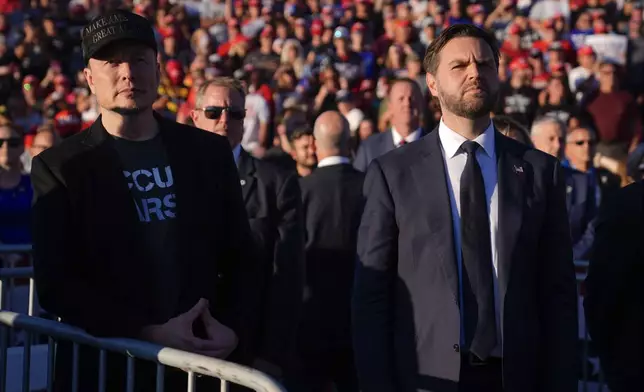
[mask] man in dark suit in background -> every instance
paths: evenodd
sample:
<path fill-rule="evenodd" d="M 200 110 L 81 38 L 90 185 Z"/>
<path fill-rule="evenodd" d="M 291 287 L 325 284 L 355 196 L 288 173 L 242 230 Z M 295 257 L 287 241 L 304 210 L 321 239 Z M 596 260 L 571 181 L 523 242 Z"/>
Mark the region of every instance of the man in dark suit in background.
<path fill-rule="evenodd" d="M 220 77 L 203 84 L 197 93 L 196 107 L 192 115 L 194 124 L 200 128 L 227 137 L 239 170 L 240 182 L 247 213 L 265 278 L 262 289 L 263 309 L 258 339 L 257 357 L 254 366 L 279 378 L 292 357 L 295 342 L 294 338 L 302 297 L 304 252 L 300 189 L 295 173 L 285 171 L 275 165 L 258 160 L 250 156 L 242 147 L 244 103 L 245 94 L 242 86 L 236 79 Z"/>
<path fill-rule="evenodd" d="M 331 383 L 335 384 L 336 390 L 340 392 L 358 392 L 350 330 L 350 303 L 357 239 L 357 232 L 363 207 L 362 187 L 363 174 L 350 165 L 350 131 L 348 121 L 339 112 L 325 112 L 316 119 L 314 131 L 316 151 L 319 159 L 318 168 L 310 175 L 300 179 L 301 184 L 306 226 L 306 278 L 304 311 L 298 334 L 299 367 L 295 369 L 296 375 L 293 385 L 289 385 L 289 391 L 300 392 L 328 391 Z"/>
<path fill-rule="evenodd" d="M 256 263 L 244 250 L 251 237 L 242 201 L 239 180 L 229 146 L 225 138 L 166 120 L 152 112 L 152 104 L 156 98 L 159 76 L 154 32 L 147 19 L 119 9 L 96 18 L 81 31 L 86 79 L 100 106 L 101 114 L 91 127 L 33 158 L 32 174 L 35 196 L 33 211 L 35 277 L 40 304 L 65 322 L 84 329 L 92 335 L 135 338 L 214 357 L 227 358 L 239 341 L 237 350 L 229 359 L 249 363 L 259 295 Z M 98 351 L 82 346 L 80 353 L 78 390 L 96 390 L 98 383 Z M 55 390 L 71 391 L 72 345 L 61 341 L 57 347 Z M 125 357 L 107 354 L 107 391 L 122 391 L 125 384 Z M 134 385 L 137 391 L 154 390 L 156 365 L 139 361 Z M 168 370 L 165 376 L 185 386 L 185 373 Z M 171 391 L 177 384 L 171 383 L 165 387 Z"/>
<path fill-rule="evenodd" d="M 372 160 L 396 148 L 420 139 L 425 133 L 420 124 L 423 102 L 423 95 L 416 81 L 409 79 L 400 79 L 393 82 L 388 97 L 387 115 L 390 117 L 391 129 L 385 132 L 374 134 L 361 143 L 354 161 L 354 167 L 362 172 L 366 172 L 368 166 Z"/>
<path fill-rule="evenodd" d="M 586 283 L 586 293 L 584 308 L 589 332 L 600 358 L 601 366 L 611 391 L 616 392 L 644 390 L 644 362 L 640 348 L 644 346 L 644 295 L 642 282 L 644 278 L 644 183 L 640 181 L 620 190 L 603 202 L 597 219 L 594 250 Z"/>
<path fill-rule="evenodd" d="M 359 232 L 358 249 L 359 261 L 355 278 L 353 312 L 353 332 L 358 375 L 363 392 L 457 391 L 568 392 L 577 389 L 577 299 L 562 172 L 558 161 L 496 132 L 489 116 L 499 91 L 497 43 L 487 32 L 472 25 L 458 24 L 448 28 L 429 46 L 425 60 L 427 83 L 432 95 L 439 98 L 443 116 L 437 130 L 420 140 L 375 159 L 366 175 L 364 193 L 367 199 Z"/>
<path fill-rule="evenodd" d="M 594 219 L 597 213 L 600 196 L 599 188 L 594 176 L 575 169 L 568 164 L 562 164 L 565 181 L 566 197 L 566 205 L 571 233 L 571 240 L 574 260 L 586 259 L 590 255 L 594 240 Z M 531 139 L 537 149 L 558 159 L 562 158 L 563 148 L 562 143 L 568 140 L 565 123 L 554 117 L 547 116 L 536 119 L 533 123 L 531 129 Z"/>

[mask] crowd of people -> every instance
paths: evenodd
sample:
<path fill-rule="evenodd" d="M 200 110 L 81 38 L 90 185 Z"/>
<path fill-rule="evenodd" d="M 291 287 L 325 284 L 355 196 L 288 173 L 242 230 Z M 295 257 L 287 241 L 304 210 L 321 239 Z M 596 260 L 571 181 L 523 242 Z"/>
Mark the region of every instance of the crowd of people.
<path fill-rule="evenodd" d="M 461 391 L 501 390 L 500 362 L 509 368 L 543 348 L 544 374 L 521 369 L 503 379 L 506 391 L 564 391 L 578 371 L 570 360 L 576 340 L 576 306 L 569 297 L 575 288 L 573 270 L 550 261 L 547 272 L 558 279 L 530 280 L 531 260 L 567 260 L 591 260 L 589 320 L 601 345 L 622 324 L 604 325 L 600 314 L 617 303 L 628 311 L 639 305 L 614 294 L 606 301 L 606 258 L 618 239 L 605 240 L 609 220 L 600 212 L 624 187 L 643 178 L 644 38 L 642 3 L 632 0 L 355 0 L 70 0 L 0 1 L 0 244 L 33 244 L 40 304 L 66 321 L 98 335 L 135 337 L 190 351 L 246 363 L 276 377 L 294 391 L 325 391 L 333 383 L 338 391 L 364 391 L 451 390 L 461 368 Z M 614 392 L 642 382 L 637 365 L 625 365 L 622 355 L 612 351 L 604 360 Z M 450 274 L 458 275 L 456 295 L 437 277 L 434 264 L 451 252 L 435 250 L 449 245 L 458 249 Z M 510 351 L 500 346 L 498 290 L 513 299 L 504 305 L 526 319 L 506 321 Z M 453 144 L 454 118 L 471 118 L 475 147 Z M 428 146 L 436 140 L 445 158 L 426 172 L 413 171 L 433 150 L 421 151 L 421 139 Z M 478 155 L 485 152 L 509 166 L 498 174 L 499 192 L 489 193 L 490 165 Z M 522 257 L 526 281 L 509 285 L 504 264 Z M 459 221 L 472 221 L 477 233 L 491 235 L 492 245 L 473 240 Z M 519 144 L 492 143 L 484 138 L 488 125 Z M 60 346 L 57 375 L 64 374 L 71 360 L 71 346 Z M 538 306 L 523 298 L 516 285 L 539 288 Z M 2 255 L 0 267 L 23 265 L 28 259 L 19 255 Z M 93 362 L 87 361 L 81 385 L 94 385 Z M 443 313 L 415 309 L 435 296 Z M 445 216 L 429 210 L 430 224 L 424 223 L 424 202 L 449 212 Z M 473 213 L 483 207 L 475 197 L 488 197 L 489 218 Z M 471 259 L 494 264 L 494 273 L 482 272 Z M 637 259 L 639 250 L 620 247 L 625 260 Z M 194 127 L 227 137 L 227 144 L 196 131 Z M 471 320 L 471 300 L 478 301 L 478 325 Z M 505 241 L 517 241 L 520 257 L 509 252 Z M 630 233 L 641 231 L 634 206 Z M 419 275 L 436 279 L 429 289 L 417 281 Z M 501 206 L 520 218 L 496 217 Z M 58 376 L 60 391 L 71 382 L 68 376 Z M 527 181 L 535 182 L 531 193 L 517 187 Z M 539 150 L 551 157 L 534 156 L 522 148 Z M 561 188 L 566 203 L 548 191 Z M 546 376 L 542 390 L 529 383 Z M 524 212 L 504 192 L 526 204 Z M 426 377 L 412 382 L 412 368 Z M 552 314 L 545 318 L 540 307 L 548 305 Z M 119 390 L 119 375 L 108 390 Z M 570 243 L 558 235 L 569 230 Z M 633 339 L 634 325 L 623 336 Z M 471 106 L 480 101 L 485 114 Z M 557 341 L 560 351 L 546 351 Z M 431 267 L 420 268 L 419 256 Z"/>

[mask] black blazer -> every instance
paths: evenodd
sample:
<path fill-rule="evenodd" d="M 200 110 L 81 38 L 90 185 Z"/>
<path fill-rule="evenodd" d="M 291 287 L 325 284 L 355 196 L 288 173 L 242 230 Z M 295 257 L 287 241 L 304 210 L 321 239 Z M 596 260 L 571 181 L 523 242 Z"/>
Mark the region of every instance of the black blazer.
<path fill-rule="evenodd" d="M 301 194 L 296 174 L 284 170 L 272 164 L 255 159 L 241 148 L 238 165 L 243 197 L 252 232 L 261 257 L 265 287 L 262 288 L 263 314 L 258 334 L 256 355 L 283 368 L 294 348 L 294 338 L 300 313 L 304 274 L 304 241 L 301 206 Z"/>
<path fill-rule="evenodd" d="M 599 354 L 603 371 L 610 389 L 615 392 L 643 390 L 644 386 L 644 361 L 640 350 L 644 345 L 644 291 L 641 284 L 644 279 L 644 183 L 640 181 L 618 191 L 614 196 L 603 202 L 597 219 L 594 250 L 586 283 L 586 293 L 584 307 L 588 330 Z"/>
<path fill-rule="evenodd" d="M 363 209 L 362 189 L 364 174 L 356 170 L 348 163 L 317 168 L 310 176 L 300 178 L 306 227 L 306 279 L 304 308 L 298 343 L 300 349 L 308 351 L 332 350 L 351 346 L 350 323 L 350 304 L 355 264 L 357 233 Z"/>
<path fill-rule="evenodd" d="M 353 164 L 356 169 L 363 172 L 366 172 L 368 167 L 372 160 L 373 160 L 396 148 L 393 141 L 392 131 L 391 129 L 384 132 L 372 135 L 361 143 L 359 147 Z M 420 138 L 426 135 L 426 131 L 422 128 Z"/>
<path fill-rule="evenodd" d="M 457 391 L 461 361 L 458 269 L 454 245 L 452 217 L 444 163 L 438 132 L 434 131 L 418 141 L 397 149 L 373 161 L 365 180 L 364 193 L 367 200 L 359 233 L 358 248 L 359 261 L 356 273 L 353 307 L 353 329 L 356 363 L 363 392 Z M 510 392 L 569 392 L 577 389 L 577 298 L 565 199 L 564 178 L 557 160 L 497 133 L 499 228 L 499 293 L 503 334 L 504 390 Z"/>
<path fill-rule="evenodd" d="M 99 118 L 89 129 L 44 152 L 34 159 L 31 175 L 35 193 L 33 215 L 35 280 L 39 300 L 44 309 L 61 317 L 62 321 L 79 327 L 94 335 L 140 338 L 141 327 L 168 321 L 156 319 L 148 310 L 155 299 L 149 283 L 149 263 L 138 244 L 138 217 L 115 150 L 111 147 L 112 141 Z M 176 311 L 177 315 L 188 310 L 202 297 L 208 299 L 213 316 L 236 332 L 239 338 L 239 345 L 233 358 L 245 363 L 251 356 L 251 332 L 256 326 L 257 303 L 259 299 L 257 262 L 245 250 L 252 239 L 242 201 L 239 179 L 230 148 L 225 138 L 156 116 L 175 181 L 180 271 L 181 293 Z M 80 364 L 90 366 L 86 358 Z"/>

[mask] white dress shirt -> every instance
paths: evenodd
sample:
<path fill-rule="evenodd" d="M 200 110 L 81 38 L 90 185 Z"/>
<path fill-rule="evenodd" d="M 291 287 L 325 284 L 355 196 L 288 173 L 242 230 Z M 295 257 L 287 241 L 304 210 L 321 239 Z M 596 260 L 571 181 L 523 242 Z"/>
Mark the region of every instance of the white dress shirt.
<path fill-rule="evenodd" d="M 495 131 L 491 121 L 489 127 L 474 140 L 483 148 L 476 149 L 476 157 L 482 172 L 485 187 L 486 201 L 489 215 L 493 270 L 493 277 L 498 346 L 492 352 L 492 356 L 501 357 L 501 344 L 502 340 L 498 291 L 498 249 L 497 245 L 498 231 L 498 196 L 497 163 L 495 149 Z M 468 139 L 452 130 L 441 120 L 438 131 L 443 153 L 445 165 L 449 180 L 447 184 L 449 193 L 453 224 L 456 253 L 458 266 L 460 303 L 463 304 L 462 279 L 462 257 L 460 219 L 461 212 L 460 205 L 460 187 L 461 177 L 467 161 L 467 153 L 460 149 L 462 144 Z M 464 342 L 463 327 L 461 329 L 461 338 Z M 461 306 L 461 320 L 464 316 Z"/>
<path fill-rule="evenodd" d="M 328 166 L 343 164 L 350 164 L 350 159 L 346 157 L 340 156 L 331 156 L 324 158 L 318 162 L 317 167 L 319 168 L 323 167 Z"/>
<path fill-rule="evenodd" d="M 412 132 L 406 137 L 404 138 L 405 142 L 410 143 L 415 141 L 419 139 L 421 134 L 421 128 L 418 128 L 418 129 Z M 403 138 L 393 126 L 391 129 L 393 138 L 393 142 L 395 147 L 399 147 L 400 142 L 404 139 Z"/>

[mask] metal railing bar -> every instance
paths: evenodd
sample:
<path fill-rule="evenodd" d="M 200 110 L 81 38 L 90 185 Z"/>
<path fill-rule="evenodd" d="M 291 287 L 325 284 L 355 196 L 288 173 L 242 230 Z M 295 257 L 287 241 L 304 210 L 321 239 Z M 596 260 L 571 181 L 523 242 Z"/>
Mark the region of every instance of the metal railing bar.
<path fill-rule="evenodd" d="M 157 364 L 156 379 L 156 392 L 164 392 L 164 382 L 165 370 L 165 366 L 161 364 Z"/>
<path fill-rule="evenodd" d="M 98 387 L 99 392 L 105 392 L 106 390 L 106 351 L 104 350 L 100 350 L 99 355 L 99 383 Z"/>
<path fill-rule="evenodd" d="M 187 391 L 188 392 L 194 392 L 195 390 L 195 376 L 194 372 L 190 371 L 188 372 Z"/>
<path fill-rule="evenodd" d="M 35 286 L 33 277 L 32 279 L 31 277 L 29 280 L 29 288 L 28 309 L 28 315 L 33 317 L 34 313 L 34 290 Z"/>
<path fill-rule="evenodd" d="M 23 375 L 22 386 L 22 392 L 30 392 L 31 363 L 31 347 L 32 335 L 29 331 L 25 331 L 25 336 L 23 356 L 23 370 L 22 377 Z"/>
<path fill-rule="evenodd" d="M 72 392 L 78 392 L 79 386 L 79 349 L 79 344 L 75 342 L 73 344 L 73 354 L 72 377 Z"/>
<path fill-rule="evenodd" d="M 55 352 L 56 348 L 54 339 L 52 337 L 48 337 L 48 357 L 47 364 L 48 362 L 47 375 L 47 392 L 53 392 L 54 371 L 55 367 Z"/>
<path fill-rule="evenodd" d="M 31 244 L 0 244 L 0 254 L 15 253 L 28 253 L 32 252 L 33 249 Z"/>
<path fill-rule="evenodd" d="M 5 326 L 0 325 L 0 380 L 6 380 L 8 354 L 9 328 Z M 0 382 L 0 392 L 6 392 L 6 387 L 5 382 Z"/>
<path fill-rule="evenodd" d="M 221 380 L 220 387 L 220 392 L 228 392 L 228 382 L 225 380 Z"/>
<path fill-rule="evenodd" d="M 6 268 L 0 268 L 0 278 L 3 279 L 28 278 L 32 278 L 34 274 L 34 270 L 33 267 L 8 267 Z"/>
<path fill-rule="evenodd" d="M 75 346 L 82 344 L 105 350 L 112 351 L 176 368 L 226 380 L 258 391 L 273 392 L 283 392 L 284 390 L 275 380 L 258 370 L 234 363 L 218 359 L 165 347 L 146 342 L 131 339 L 115 338 L 97 338 L 90 335 L 78 328 L 50 320 L 26 316 L 7 311 L 0 311 L 0 323 L 15 328 L 25 329 L 33 333 L 52 336 L 57 340 L 69 340 L 74 342 Z"/>
<path fill-rule="evenodd" d="M 127 360 L 127 373 L 126 380 L 127 382 L 126 387 L 126 391 L 129 392 L 134 392 L 135 376 L 135 366 L 134 357 L 128 355 Z"/>

